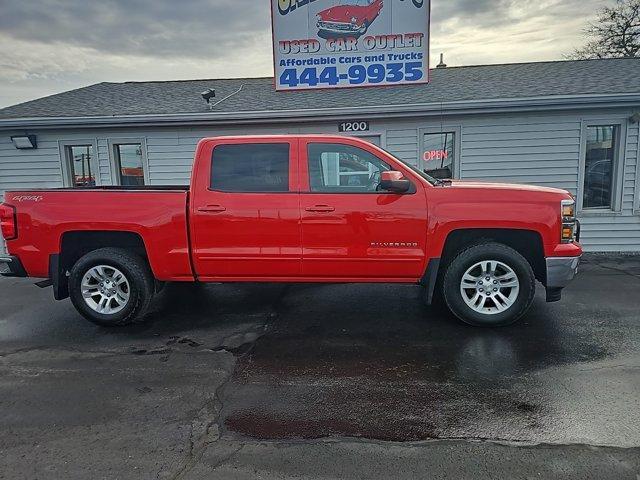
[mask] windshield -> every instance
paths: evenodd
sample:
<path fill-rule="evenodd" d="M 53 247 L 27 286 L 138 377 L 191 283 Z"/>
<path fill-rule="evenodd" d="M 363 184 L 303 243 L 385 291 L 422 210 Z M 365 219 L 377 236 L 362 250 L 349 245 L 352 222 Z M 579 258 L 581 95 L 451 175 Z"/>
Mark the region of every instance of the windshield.
<path fill-rule="evenodd" d="M 339 5 L 360 6 L 367 6 L 372 2 L 369 0 L 339 0 Z"/>

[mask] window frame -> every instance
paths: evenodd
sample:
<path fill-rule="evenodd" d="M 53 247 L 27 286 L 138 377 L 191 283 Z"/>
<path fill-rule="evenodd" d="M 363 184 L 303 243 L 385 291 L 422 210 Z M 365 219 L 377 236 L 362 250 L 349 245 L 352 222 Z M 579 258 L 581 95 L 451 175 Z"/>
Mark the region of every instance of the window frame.
<path fill-rule="evenodd" d="M 626 118 L 616 117 L 599 117 L 583 119 L 581 123 L 581 130 L 579 160 L 578 165 L 578 179 L 576 201 L 577 212 L 582 216 L 596 216 L 622 214 L 622 208 L 624 176 L 626 164 L 627 124 Z M 612 182 L 611 203 L 611 207 L 594 207 L 586 208 L 583 206 L 584 200 L 586 157 L 588 130 L 589 127 L 605 127 L 612 126 L 618 127 L 619 134 L 616 143 L 613 163 Z"/>
<path fill-rule="evenodd" d="M 301 193 L 313 195 L 403 195 L 412 195 L 417 192 L 417 188 L 412 178 L 407 177 L 411 184 L 411 188 L 407 192 L 399 193 L 394 193 L 386 191 L 313 191 L 311 185 L 311 171 L 309 167 L 310 158 L 309 153 L 309 148 L 313 145 L 337 145 L 359 149 L 373 156 L 389 166 L 392 171 L 399 171 L 394 169 L 394 165 L 389 163 L 387 160 L 359 145 L 355 145 L 347 142 L 343 143 L 338 141 L 324 141 L 311 140 L 302 143 L 300 147 L 303 153 L 301 160 L 301 166 L 304 162 L 304 174 L 306 174 L 307 190 Z M 346 140 L 350 139 L 346 136 Z"/>
<path fill-rule="evenodd" d="M 121 181 L 118 155 L 116 152 L 117 145 L 127 145 L 140 144 L 142 149 L 142 164 L 144 181 L 144 185 L 147 186 L 151 184 L 150 180 L 148 154 L 146 138 L 142 137 L 121 137 L 117 138 L 111 138 L 107 140 L 108 146 L 110 172 L 113 185 L 120 186 L 122 185 Z"/>
<path fill-rule="evenodd" d="M 422 170 L 423 153 L 424 155 L 425 145 L 424 138 L 425 134 L 433 134 L 454 133 L 454 157 L 451 164 L 452 166 L 452 179 L 460 179 L 461 163 L 461 126 L 457 125 L 443 125 L 440 127 L 423 127 L 418 129 L 418 156 L 417 161 L 420 163 L 416 166 Z"/>
<path fill-rule="evenodd" d="M 633 213 L 635 215 L 640 215 L 640 123 L 636 123 L 634 126 L 637 145 L 636 152 L 636 162 L 634 184 L 634 190 Z M 623 187 L 624 190 L 624 184 Z"/>
<path fill-rule="evenodd" d="M 247 142 L 243 141 L 227 142 L 223 142 L 214 144 L 209 155 L 208 168 L 208 174 L 206 182 L 208 191 L 224 194 L 286 194 L 299 193 L 297 189 L 292 189 L 292 172 L 294 168 L 294 163 L 298 161 L 292 156 L 297 147 L 294 143 L 287 141 L 264 141 L 259 140 Z M 219 147 L 224 146 L 245 146 L 247 145 L 286 145 L 289 150 L 287 162 L 288 162 L 287 174 L 288 178 L 287 187 L 287 191 L 248 191 L 226 190 L 214 189 L 212 185 L 212 180 L 215 150 Z"/>
<path fill-rule="evenodd" d="M 95 170 L 96 187 L 102 186 L 99 158 L 98 157 L 98 142 L 96 138 L 81 138 L 76 140 L 62 140 L 58 141 L 59 156 L 62 175 L 62 183 L 65 188 L 89 188 L 87 187 L 75 187 L 72 175 L 73 169 L 70 164 L 70 159 L 67 154 L 69 147 L 82 146 L 92 146 L 93 157 L 90 161 L 90 165 Z"/>

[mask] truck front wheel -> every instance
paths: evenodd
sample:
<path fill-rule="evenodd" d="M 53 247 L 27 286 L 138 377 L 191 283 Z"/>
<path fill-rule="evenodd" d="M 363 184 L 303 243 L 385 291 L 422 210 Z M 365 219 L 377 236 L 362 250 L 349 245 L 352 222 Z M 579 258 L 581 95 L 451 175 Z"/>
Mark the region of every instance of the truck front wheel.
<path fill-rule="evenodd" d="M 102 326 L 121 326 L 133 323 L 143 318 L 153 296 L 154 288 L 153 275 L 144 259 L 123 249 L 111 248 L 104 248 L 90 252 L 80 258 L 71 270 L 69 280 L 69 289 L 71 300 L 77 311 L 90 321 Z"/>
<path fill-rule="evenodd" d="M 512 324 L 525 314 L 532 304 L 535 293 L 535 277 L 530 264 L 520 253 L 505 245 L 497 243 L 486 243 L 472 246 L 460 252 L 447 267 L 443 281 L 443 295 L 449 309 L 460 319 L 469 325 L 493 327 Z"/>

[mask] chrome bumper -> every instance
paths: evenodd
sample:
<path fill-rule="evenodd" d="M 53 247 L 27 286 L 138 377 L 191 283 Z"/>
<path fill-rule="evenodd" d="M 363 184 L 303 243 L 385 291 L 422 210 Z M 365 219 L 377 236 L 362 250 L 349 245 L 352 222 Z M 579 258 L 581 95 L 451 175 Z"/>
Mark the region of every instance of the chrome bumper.
<path fill-rule="evenodd" d="M 360 29 L 353 24 L 348 23 L 330 22 L 317 22 L 317 26 L 318 30 L 339 34 L 348 33 L 357 33 Z"/>
<path fill-rule="evenodd" d="M 546 277 L 546 289 L 561 289 L 567 286 L 574 278 L 578 272 L 578 268 L 581 258 L 582 257 L 548 257 L 546 260 L 546 268 L 547 272 Z"/>

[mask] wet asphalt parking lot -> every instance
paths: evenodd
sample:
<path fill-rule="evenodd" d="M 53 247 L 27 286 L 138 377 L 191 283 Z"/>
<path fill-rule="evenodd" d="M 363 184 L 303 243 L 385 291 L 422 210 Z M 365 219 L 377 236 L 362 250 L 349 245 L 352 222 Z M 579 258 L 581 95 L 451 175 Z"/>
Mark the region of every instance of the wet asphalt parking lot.
<path fill-rule="evenodd" d="M 389 285 L 169 285 L 156 300 L 147 324 L 113 330 L 97 327 L 80 318 L 68 301 L 54 302 L 50 289 L 40 290 L 25 279 L 0 279 L 0 478 L 69 479 L 424 478 L 640 478 L 640 257 L 590 257 L 560 303 L 545 304 L 541 287 L 532 311 L 517 325 L 501 329 L 477 329 L 461 324 L 440 308 L 423 306 L 418 287 Z"/>

